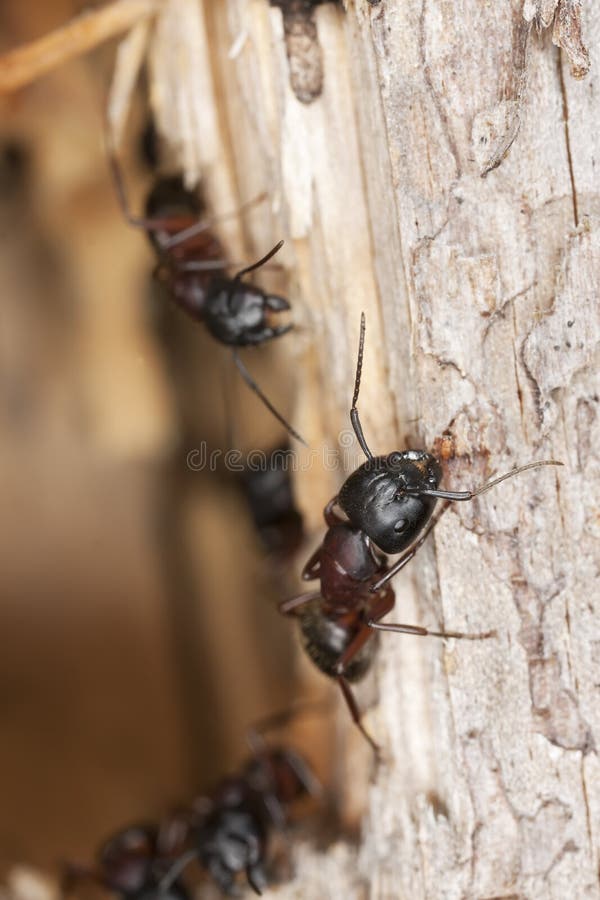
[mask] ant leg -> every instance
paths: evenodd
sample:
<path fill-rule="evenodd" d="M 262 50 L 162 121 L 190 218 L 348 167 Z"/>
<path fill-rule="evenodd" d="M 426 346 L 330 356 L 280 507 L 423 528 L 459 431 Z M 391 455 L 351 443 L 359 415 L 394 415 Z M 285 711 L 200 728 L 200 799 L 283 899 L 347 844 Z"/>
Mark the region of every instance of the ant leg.
<path fill-rule="evenodd" d="M 309 559 L 302 571 L 301 576 L 304 581 L 310 581 L 319 578 L 321 564 L 320 559 L 321 551 L 321 547 L 319 546 Z"/>
<path fill-rule="evenodd" d="M 365 728 L 361 720 L 361 713 L 351 688 L 347 681 L 343 675 L 337 675 L 336 679 L 340 687 L 354 723 L 360 731 L 371 747 L 377 759 L 380 760 L 380 748 Z"/>
<path fill-rule="evenodd" d="M 353 720 L 371 746 L 379 759 L 380 748 L 362 725 L 360 712 L 354 696 L 345 676 L 347 666 L 365 644 L 373 636 L 370 624 L 364 623 L 339 658 L 334 668 L 335 676 L 339 683 L 352 716 Z M 381 615 L 385 615 L 394 606 L 394 593 L 390 590 L 380 597 L 377 607 L 381 609 Z"/>
<path fill-rule="evenodd" d="M 164 877 L 160 881 L 158 887 L 158 892 L 159 896 L 166 894 L 191 862 L 198 858 L 198 852 L 194 849 L 183 854 L 171 867 Z"/>
<path fill-rule="evenodd" d="M 326 524 L 330 527 L 340 523 L 347 523 L 347 520 L 338 515 L 333 509 L 337 505 L 338 499 L 337 495 L 330 500 L 324 509 L 323 514 Z"/>
<path fill-rule="evenodd" d="M 454 638 L 472 640 L 478 640 L 496 636 L 496 631 L 475 634 L 469 634 L 452 631 L 432 631 L 420 626 L 390 623 L 380 623 L 381 619 L 390 612 L 394 604 L 394 595 L 390 588 L 381 597 L 379 602 L 374 605 L 371 615 L 367 622 L 368 628 L 381 631 L 388 631 L 419 636 L 433 636 L 443 638 Z"/>
<path fill-rule="evenodd" d="M 336 676 L 343 676 L 349 664 L 366 643 L 372 636 L 370 621 L 376 621 L 390 612 L 394 605 L 395 600 L 394 593 L 390 588 L 379 597 L 373 607 L 373 612 L 368 621 L 363 623 L 350 642 L 338 659 L 335 665 L 334 670 Z"/>
<path fill-rule="evenodd" d="M 247 866 L 245 871 L 248 882 L 253 891 L 258 895 L 261 895 L 268 883 L 263 867 L 261 863 L 255 863 L 257 864 Z"/>
<path fill-rule="evenodd" d="M 118 201 L 125 218 L 130 225 L 148 231 L 155 231 L 169 226 L 173 220 L 173 216 L 153 217 L 137 216 L 132 212 L 129 201 L 120 164 L 116 155 L 110 148 L 107 152 L 109 166 Z M 253 206 L 265 200 L 267 196 L 266 191 L 256 197 L 244 203 L 234 211 L 219 215 L 205 217 L 162 242 L 162 250 L 167 251 L 193 238 L 212 227 L 215 223 L 234 218 Z M 223 268 L 226 263 L 224 261 L 218 268 Z"/>
<path fill-rule="evenodd" d="M 163 820 L 159 823 L 156 841 L 156 849 L 159 857 L 173 857 L 177 851 L 182 847 L 190 830 L 191 822 L 189 813 L 182 811 L 177 811 L 170 814 L 168 818 Z"/>
<path fill-rule="evenodd" d="M 470 640 L 480 640 L 495 637 L 497 633 L 493 630 L 487 632 L 471 634 L 452 631 L 435 631 L 429 630 L 423 627 L 403 624 L 387 623 L 381 623 L 373 619 L 369 619 L 368 622 L 369 627 L 376 630 L 407 634 L 415 636 L 431 636 L 443 638 L 450 638 Z"/>
<path fill-rule="evenodd" d="M 373 593 L 377 592 L 392 578 L 412 560 L 433 529 L 438 523 L 444 514 L 450 506 L 450 502 L 446 501 L 432 517 L 421 535 L 418 539 L 408 550 L 403 553 L 395 564 L 386 572 L 384 576 L 371 586 L 370 591 Z"/>
<path fill-rule="evenodd" d="M 393 592 L 389 587 L 378 599 L 372 608 L 370 616 L 365 625 L 370 629 L 415 635 L 416 636 L 432 636 L 444 638 L 455 638 L 477 640 L 495 636 L 496 632 L 492 631 L 478 634 L 468 634 L 452 631 L 442 632 L 432 631 L 420 626 L 389 623 L 383 623 L 379 621 L 393 609 L 395 597 Z"/>
<path fill-rule="evenodd" d="M 206 230 L 212 227 L 217 223 L 235 218 L 255 206 L 263 202 L 268 197 L 267 192 L 262 192 L 255 197 L 241 204 L 236 210 L 226 213 L 218 215 L 212 215 L 205 218 L 182 230 L 165 241 L 164 245 L 164 249 L 169 250 L 194 237 Z"/>
<path fill-rule="evenodd" d="M 172 220 L 172 217 L 149 217 L 136 216 L 131 210 L 122 172 L 118 159 L 114 152 L 109 148 L 107 151 L 109 166 L 119 205 L 127 222 L 134 227 L 140 228 L 149 231 L 154 231 L 168 226 Z"/>
<path fill-rule="evenodd" d="M 320 597 L 320 591 L 314 591 L 298 595 L 298 596 L 281 602 L 278 606 L 279 612 L 283 615 L 295 615 L 297 608 L 307 603 Z"/>
<path fill-rule="evenodd" d="M 330 708 L 330 703 L 326 701 L 297 701 L 289 707 L 272 714 L 260 720 L 249 729 L 247 735 L 247 741 L 254 755 L 258 758 L 266 754 L 266 744 L 265 735 L 271 731 L 280 729 L 300 715 L 316 711 L 320 712 Z M 314 774 L 301 758 L 294 753 L 286 752 L 286 761 L 308 793 L 312 796 L 320 796 L 322 792 L 322 786 Z"/>
<path fill-rule="evenodd" d="M 285 427 L 287 431 L 303 445 L 308 446 L 304 440 L 275 408 L 270 402 L 254 380 L 240 358 L 236 350 L 233 350 L 233 355 L 234 361 L 242 377 L 248 386 L 261 400 L 266 407 L 279 422 Z"/>

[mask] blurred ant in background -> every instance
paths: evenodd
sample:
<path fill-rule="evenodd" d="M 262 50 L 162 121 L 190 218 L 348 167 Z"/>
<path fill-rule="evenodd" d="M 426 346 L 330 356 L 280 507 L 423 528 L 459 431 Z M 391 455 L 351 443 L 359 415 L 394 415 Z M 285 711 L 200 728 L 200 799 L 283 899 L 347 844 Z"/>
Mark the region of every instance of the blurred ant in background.
<path fill-rule="evenodd" d="M 512 470 L 474 491 L 454 492 L 438 490 L 442 472 L 438 461 L 425 451 L 396 451 L 386 456 L 374 457 L 366 444 L 357 409 L 364 350 L 365 322 L 363 313 L 353 400 L 350 416 L 354 432 L 368 460 L 344 482 L 339 494 L 325 507 L 324 516 L 328 529 L 322 543 L 303 568 L 303 580 L 320 579 L 320 588 L 280 603 L 280 612 L 298 617 L 305 650 L 319 669 L 337 680 L 354 721 L 377 754 L 378 747 L 361 723 L 361 715 L 349 683 L 361 680 L 372 665 L 376 648 L 373 632 L 384 631 L 445 638 L 480 639 L 492 636 L 494 632 L 472 635 L 451 631 L 433 631 L 417 626 L 380 622 L 394 607 L 395 595 L 389 581 L 413 558 L 452 501 L 472 499 L 508 478 L 528 469 L 548 465 L 562 465 L 554 461 L 540 461 Z M 402 553 L 394 566 L 389 567 L 386 553 Z M 434 506 L 438 498 L 446 501 L 434 517 Z M 337 504 L 346 515 L 346 520 L 334 511 Z"/>
<path fill-rule="evenodd" d="M 150 825 L 133 825 L 122 829 L 104 843 L 98 853 L 96 866 L 90 867 L 66 864 L 63 875 L 62 892 L 65 896 L 71 894 L 75 886 L 82 880 L 91 881 L 116 894 L 123 900 L 189 900 L 190 894 L 177 877 L 166 887 L 161 884 L 180 852 L 185 832 L 174 822 L 165 827 L 158 827 Z"/>
<path fill-rule="evenodd" d="M 156 276 L 165 283 L 174 302 L 196 321 L 202 323 L 216 340 L 231 348 L 235 365 L 248 386 L 290 434 L 302 443 L 303 439 L 271 403 L 254 380 L 239 355 L 238 348 L 261 345 L 290 331 L 293 324 L 278 325 L 274 320 L 278 313 L 290 310 L 290 304 L 285 298 L 265 291 L 244 281 L 244 277 L 265 265 L 282 247 L 283 241 L 278 242 L 265 256 L 230 277 L 225 272 L 232 265 L 224 259 L 223 247 L 211 228 L 216 219 L 198 219 L 204 210 L 196 194 L 186 190 L 180 178 L 158 178 L 147 199 L 144 217 L 138 217 L 131 212 L 119 163 L 114 152 L 109 149 L 109 163 L 119 203 L 128 223 L 146 231 L 157 254 Z M 240 208 L 234 215 L 264 199 L 262 195 Z"/>
<path fill-rule="evenodd" d="M 270 848 L 275 834 L 284 835 L 290 822 L 290 808 L 303 797 L 320 795 L 321 787 L 309 765 L 300 754 L 286 746 L 267 746 L 261 731 L 253 729 L 248 736 L 253 752 L 238 773 L 222 780 L 210 795 L 197 798 L 189 811 L 180 811 L 166 820 L 160 827 L 136 825 L 125 828 L 115 834 L 100 849 L 96 866 L 91 867 L 66 864 L 63 877 L 63 895 L 69 895 L 81 880 L 91 881 L 127 900 L 189 900 L 191 894 L 181 879 L 183 870 L 195 860 L 225 894 L 236 895 L 241 876 L 258 895 L 269 882 Z M 285 718 L 281 714 L 267 720 L 267 727 L 279 724 Z"/>
<path fill-rule="evenodd" d="M 240 878 L 244 878 L 255 893 L 260 894 L 270 881 L 268 868 L 272 839 L 276 834 L 284 835 L 290 820 L 290 808 L 302 798 L 321 795 L 321 787 L 308 763 L 296 751 L 284 746 L 267 746 L 264 737 L 266 730 L 278 726 L 291 717 L 287 712 L 269 718 L 249 733 L 252 755 L 237 773 L 221 781 L 209 796 L 198 798 L 193 804 L 188 837 L 193 849 L 183 853 L 163 880 L 162 889 L 169 890 L 190 863 L 197 861 L 226 895 L 236 895 Z"/>
<path fill-rule="evenodd" d="M 295 504 L 290 473 L 290 465 L 292 458 L 292 452 L 289 446 L 284 445 L 275 448 L 267 454 L 266 466 L 261 465 L 255 468 L 246 468 L 239 479 L 256 530 L 267 553 L 277 561 L 284 563 L 294 556 L 304 540 L 303 519 Z"/>

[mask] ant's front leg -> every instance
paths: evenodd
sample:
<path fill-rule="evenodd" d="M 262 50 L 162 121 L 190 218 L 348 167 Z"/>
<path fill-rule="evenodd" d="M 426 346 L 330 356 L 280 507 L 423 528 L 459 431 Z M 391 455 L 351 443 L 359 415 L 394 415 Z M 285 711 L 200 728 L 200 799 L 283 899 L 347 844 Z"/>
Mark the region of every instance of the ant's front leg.
<path fill-rule="evenodd" d="M 330 528 L 339 523 L 347 523 L 347 520 L 338 515 L 334 510 L 335 507 L 338 501 L 338 497 L 337 495 L 329 501 L 324 509 L 323 514 L 326 524 Z"/>
<path fill-rule="evenodd" d="M 378 760 L 380 759 L 380 748 L 362 724 L 362 716 L 351 688 L 345 676 L 349 665 L 368 641 L 374 636 L 369 622 L 364 622 L 337 661 L 334 669 L 335 677 L 338 682 L 351 715 L 354 722 L 372 748 Z M 382 594 L 377 600 L 375 607 L 380 617 L 386 614 L 394 607 L 394 592 L 390 589 Z"/>
<path fill-rule="evenodd" d="M 304 581 L 314 580 L 320 577 L 320 572 L 321 564 L 320 560 L 321 552 L 321 546 L 319 546 L 315 552 L 311 556 L 303 568 L 301 576 Z"/>

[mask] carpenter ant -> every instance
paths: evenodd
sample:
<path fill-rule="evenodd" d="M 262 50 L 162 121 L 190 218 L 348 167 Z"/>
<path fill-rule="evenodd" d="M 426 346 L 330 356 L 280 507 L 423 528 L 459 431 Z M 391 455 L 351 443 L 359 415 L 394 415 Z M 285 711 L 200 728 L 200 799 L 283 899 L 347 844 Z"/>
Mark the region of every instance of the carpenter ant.
<path fill-rule="evenodd" d="M 195 816 L 190 832 L 193 849 L 183 854 L 163 880 L 161 887 L 167 891 L 191 861 L 197 860 L 225 894 L 234 896 L 239 875 L 243 875 L 255 893 L 260 894 L 268 882 L 266 866 L 269 842 L 272 830 L 284 831 L 289 821 L 289 807 L 302 797 L 319 794 L 321 788 L 310 767 L 299 754 L 287 747 L 267 747 L 258 733 L 253 731 L 254 753 L 238 774 L 223 780 L 209 797 L 198 798 L 194 803 Z"/>
<path fill-rule="evenodd" d="M 374 456 L 366 443 L 357 408 L 363 359 L 365 332 L 364 312 L 361 317 L 361 329 L 354 392 L 350 416 L 352 427 L 367 460 L 347 478 L 334 501 L 344 512 L 353 526 L 364 531 L 380 549 L 389 554 L 402 553 L 396 564 L 371 586 L 371 591 L 376 592 L 412 558 L 422 541 L 414 547 L 410 546 L 429 524 L 428 531 L 436 524 L 442 512 L 432 519 L 436 500 L 459 501 L 470 500 L 486 492 L 507 479 L 527 470 L 543 466 L 564 464 L 554 460 L 537 461 L 514 469 L 471 491 L 448 491 L 439 489 L 442 473 L 441 466 L 435 457 L 423 450 L 394 451 L 388 455 Z"/>
<path fill-rule="evenodd" d="M 105 842 L 99 850 L 96 867 L 87 867 L 67 864 L 63 878 L 63 894 L 69 894 L 77 882 L 83 879 L 91 880 L 126 900 L 188 900 L 189 894 L 179 879 L 175 879 L 165 889 L 161 883 L 177 855 L 181 838 L 180 830 L 174 828 L 173 823 L 165 829 L 147 825 L 133 825 L 119 831 Z"/>
<path fill-rule="evenodd" d="M 289 446 L 281 446 L 272 450 L 266 460 L 267 466 L 246 469 L 241 476 L 241 483 L 256 530 L 267 552 L 278 560 L 284 561 L 292 557 L 299 548 L 304 538 L 302 515 L 295 506 L 289 468 L 291 453 Z"/>
<path fill-rule="evenodd" d="M 339 494 L 328 503 L 323 513 L 328 528 L 323 542 L 304 567 L 302 574 L 304 580 L 320 579 L 319 590 L 302 594 L 280 604 L 282 614 L 298 616 L 306 652 L 321 671 L 337 680 L 354 721 L 377 754 L 378 747 L 361 723 L 361 715 L 349 683 L 361 680 L 370 668 L 376 649 L 373 631 L 389 631 L 416 635 L 468 639 L 480 639 L 492 636 L 492 632 L 480 634 L 434 631 L 417 626 L 380 622 L 394 607 L 395 595 L 389 581 L 413 558 L 452 501 L 471 499 L 519 472 L 543 465 L 562 465 L 554 461 L 531 463 L 499 477 L 473 492 L 440 492 L 441 467 L 433 456 L 423 451 L 396 451 L 386 456 L 374 457 L 366 443 L 358 415 L 357 404 L 364 351 L 365 319 L 363 313 L 354 392 L 350 417 L 356 436 L 368 460 L 346 480 Z M 386 553 L 402 554 L 394 566 L 389 567 Z M 347 520 L 340 517 L 333 509 L 337 504 L 346 515 Z M 437 498 L 446 501 L 433 516 Z"/>
<path fill-rule="evenodd" d="M 145 217 L 134 216 L 130 210 L 121 172 L 116 156 L 109 150 L 109 161 L 118 199 L 126 220 L 133 226 L 144 229 L 148 233 L 158 258 L 155 275 L 167 284 L 172 300 L 196 321 L 201 322 L 216 340 L 231 348 L 235 365 L 248 386 L 291 435 L 304 444 L 304 440 L 274 407 L 254 380 L 239 355 L 238 348 L 261 345 L 290 331 L 293 325 L 273 325 L 272 317 L 291 308 L 289 302 L 281 296 L 270 294 L 244 281 L 244 276 L 264 266 L 280 249 L 284 242 L 280 241 L 264 256 L 256 262 L 243 268 L 232 277 L 225 274 L 229 264 L 224 260 L 223 249 L 217 237 L 210 229 L 213 219 L 199 220 L 202 208 L 195 196 L 184 189 L 179 179 L 160 179 L 147 198 Z"/>
<path fill-rule="evenodd" d="M 377 647 L 375 631 L 380 630 L 427 636 L 478 639 L 491 636 L 491 633 L 470 635 L 454 632 L 438 632 L 415 626 L 379 622 L 394 608 L 395 594 L 386 577 L 390 570 L 386 556 L 376 548 L 367 534 L 340 517 L 334 510 L 336 497 L 325 507 L 324 516 L 328 529 L 322 543 L 305 565 L 302 574 L 304 580 L 320 579 L 320 589 L 302 594 L 281 603 L 279 609 L 284 615 L 297 615 L 305 649 L 310 658 L 321 671 L 338 682 L 354 722 L 377 754 L 380 749 L 362 724 L 360 711 L 349 683 L 361 681 L 372 665 Z M 432 522 L 419 539 L 418 546 L 424 541 L 432 527 Z M 384 586 L 373 593 L 373 586 L 383 582 Z"/>

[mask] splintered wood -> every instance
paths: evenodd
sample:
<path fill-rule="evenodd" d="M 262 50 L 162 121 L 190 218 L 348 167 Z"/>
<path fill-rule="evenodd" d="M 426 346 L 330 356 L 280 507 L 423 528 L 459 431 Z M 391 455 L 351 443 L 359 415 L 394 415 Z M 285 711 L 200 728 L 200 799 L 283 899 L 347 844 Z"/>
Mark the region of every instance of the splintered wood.
<path fill-rule="evenodd" d="M 301 41 L 287 3 L 250 0 L 164 0 L 148 43 L 151 101 L 159 130 L 192 185 L 202 176 L 212 207 L 221 212 L 265 190 L 270 198 L 248 223 L 225 226 L 227 247 L 237 255 L 258 248 L 261 254 L 282 237 L 295 329 L 276 350 L 296 381 L 297 401 L 291 419 L 311 445 L 298 451 L 297 493 L 315 540 L 322 532 L 322 508 L 362 457 L 348 422 L 361 311 L 366 312 L 367 332 L 360 409 L 367 440 L 376 454 L 404 448 L 441 448 L 445 488 L 465 491 L 495 474 L 539 458 L 560 459 L 565 468 L 529 471 L 469 503 L 455 504 L 397 584 L 397 621 L 470 633 L 495 631 L 496 636 L 480 642 L 383 635 L 372 690 L 378 694 L 365 724 L 384 748 L 385 763 L 373 773 L 343 709 L 336 755 L 337 786 L 350 819 L 361 805 L 370 774 L 359 848 L 342 842 L 323 854 L 303 844 L 296 851 L 296 878 L 264 896 L 388 900 L 394 898 L 459 900 L 600 898 L 600 767 L 596 750 L 600 740 L 599 447 L 600 277 L 599 82 L 600 46 L 600 7 L 591 0 L 515 0 L 511 3 L 455 4 L 437 0 L 361 0 L 312 4 Z M 123 69 L 113 115 L 119 133 L 147 36 L 141 25 L 129 40 L 130 69 Z M 0 63 L 0 88 L 23 82 L 7 74 L 6 57 Z"/>
<path fill-rule="evenodd" d="M 492 474 L 547 455 L 564 461 L 565 469 L 532 471 L 449 513 L 398 589 L 398 620 L 470 631 L 497 630 L 498 638 L 460 644 L 384 635 L 376 681 L 380 700 L 367 719 L 388 758 L 372 785 L 351 880 L 343 853 L 324 859 L 303 849 L 297 880 L 277 891 L 279 897 L 391 898 L 598 897 L 600 774 L 594 749 L 600 734 L 597 672 L 600 635 L 594 573 L 598 564 L 598 323 L 600 203 L 594 169 L 599 140 L 600 92 L 596 81 L 572 79 L 598 64 L 599 9 L 589 2 L 461 5 L 416 0 L 316 5 L 311 13 L 322 59 L 322 87 L 312 103 L 294 94 L 283 5 L 253 0 L 200 3 L 213 85 L 203 81 L 202 107 L 219 118 L 220 160 L 243 197 L 266 187 L 274 203 L 254 237 L 264 246 L 284 236 L 297 336 L 285 348 L 299 383 L 295 422 L 317 451 L 297 479 L 298 494 L 316 534 L 322 527 L 319 511 L 343 478 L 339 465 L 323 466 L 323 447 L 337 448 L 346 470 L 362 461 L 347 427 L 361 309 L 367 313 L 367 343 L 360 405 L 368 441 L 377 453 L 407 446 L 433 448 L 445 436 L 445 486 L 474 488 Z M 341 788 L 351 799 L 358 766 L 346 770 L 340 748 Z M 172 124 L 162 132 L 185 144 L 194 123 Z M 188 149 L 179 158 L 197 175 Z"/>

